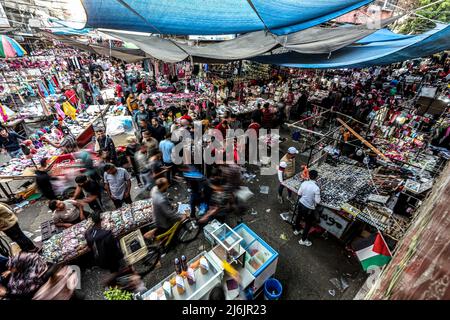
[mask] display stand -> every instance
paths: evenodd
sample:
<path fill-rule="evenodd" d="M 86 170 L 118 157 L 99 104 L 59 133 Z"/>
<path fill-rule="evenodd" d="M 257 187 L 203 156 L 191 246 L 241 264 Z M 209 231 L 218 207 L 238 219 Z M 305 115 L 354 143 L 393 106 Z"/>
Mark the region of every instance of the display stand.
<path fill-rule="evenodd" d="M 157 297 L 157 300 L 198 300 L 207 299 L 210 291 L 221 283 L 224 275 L 222 268 L 217 263 L 210 252 L 204 251 L 189 261 L 188 266 L 202 258 L 203 256 L 207 260 L 210 268 L 208 272 L 204 274 L 198 267 L 195 271 L 195 277 L 196 281 L 193 285 L 189 285 L 186 279 L 183 278 L 185 289 L 184 293 L 180 293 L 174 283 L 176 275 L 175 271 L 151 289 L 144 293 L 141 297 L 145 300 L 150 300 L 152 293 L 156 293 Z M 171 284 L 170 294 L 165 293 L 163 286 L 166 281 Z"/>
<path fill-rule="evenodd" d="M 193 266 L 202 257 L 206 258 L 210 266 L 210 271 L 203 275 L 199 269 L 195 270 L 196 283 L 190 286 L 185 278 L 185 292 L 180 295 L 175 284 L 176 272 L 170 275 L 143 295 L 144 300 L 149 300 L 152 294 L 152 299 L 163 300 L 195 300 L 206 299 L 210 291 L 218 285 L 222 285 L 227 300 L 242 300 L 246 299 L 244 292 L 250 289 L 255 297 L 261 293 L 265 281 L 275 274 L 278 260 L 278 253 L 265 242 L 245 224 L 241 224 L 232 230 L 227 224 L 212 223 L 213 228 L 206 228 L 205 237 L 212 246 L 211 250 L 203 252 L 190 261 L 188 265 Z M 238 284 L 230 275 L 226 273 L 223 264 L 224 259 L 239 273 L 240 283 Z M 165 282 L 171 283 L 171 294 L 166 294 L 163 287 Z"/>

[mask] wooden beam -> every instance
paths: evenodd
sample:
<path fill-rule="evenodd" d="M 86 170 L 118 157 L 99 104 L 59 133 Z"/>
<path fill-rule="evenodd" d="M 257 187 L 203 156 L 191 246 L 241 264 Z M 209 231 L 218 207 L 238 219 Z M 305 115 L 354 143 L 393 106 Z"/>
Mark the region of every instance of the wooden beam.
<path fill-rule="evenodd" d="M 385 155 L 371 144 L 356 132 L 342 120 L 340 118 L 336 118 L 338 122 L 339 122 L 347 129 L 357 138 L 360 140 L 368 147 L 378 155 L 382 157 L 385 161 L 391 161 Z"/>

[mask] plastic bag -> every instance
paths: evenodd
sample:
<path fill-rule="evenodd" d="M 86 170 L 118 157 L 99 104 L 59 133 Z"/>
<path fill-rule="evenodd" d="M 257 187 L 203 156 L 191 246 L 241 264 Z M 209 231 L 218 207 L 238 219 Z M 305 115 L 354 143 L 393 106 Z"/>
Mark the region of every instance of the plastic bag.
<path fill-rule="evenodd" d="M 119 135 L 125 133 L 133 134 L 134 132 L 133 124 L 131 116 L 116 116 L 114 117 L 109 117 L 107 120 L 106 130 L 106 134 L 110 136 L 114 136 Z"/>

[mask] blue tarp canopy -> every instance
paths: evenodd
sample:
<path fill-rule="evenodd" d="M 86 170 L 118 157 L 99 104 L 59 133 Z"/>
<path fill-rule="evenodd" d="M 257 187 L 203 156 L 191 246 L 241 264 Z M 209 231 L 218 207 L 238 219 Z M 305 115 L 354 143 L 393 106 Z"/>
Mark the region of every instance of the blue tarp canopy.
<path fill-rule="evenodd" d="M 367 4 L 374 0 L 232 0 L 94 0 L 82 0 L 87 16 L 87 27 L 179 35 L 204 35 L 237 34 L 263 30 L 267 27 L 272 32 L 277 35 L 283 35 L 299 31 L 328 21 Z"/>
<path fill-rule="evenodd" d="M 324 69 L 347 68 L 362 68 L 377 65 L 384 65 L 430 55 L 439 52 L 450 49 L 450 25 L 439 24 L 436 28 L 423 34 L 415 36 L 407 36 L 397 35 L 386 30 L 380 30 L 371 35 L 360 40 L 359 43 L 345 47 L 334 52 L 330 55 L 324 54 L 303 54 L 294 52 L 290 52 L 281 54 L 263 55 L 250 59 L 258 62 L 298 68 Z"/>

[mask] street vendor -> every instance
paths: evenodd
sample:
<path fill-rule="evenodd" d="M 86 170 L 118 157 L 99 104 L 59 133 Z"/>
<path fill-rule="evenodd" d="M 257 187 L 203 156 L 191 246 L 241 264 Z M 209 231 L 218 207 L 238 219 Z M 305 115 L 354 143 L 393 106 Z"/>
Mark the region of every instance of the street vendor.
<path fill-rule="evenodd" d="M 282 169 L 282 181 L 283 181 L 292 177 L 295 175 L 295 159 L 296 155 L 300 152 L 294 147 L 289 147 L 287 152 L 280 160 L 280 169 Z M 282 194 L 284 187 L 281 183 L 278 192 L 278 200 L 281 204 L 282 202 Z M 289 202 L 293 203 L 291 196 L 292 195 L 290 190 L 288 190 L 288 196 L 287 198 Z M 283 163 L 284 168 L 281 167 L 281 163 Z"/>
<path fill-rule="evenodd" d="M 102 128 L 97 128 L 95 134 L 96 132 L 96 143 L 94 149 L 95 151 L 101 153 L 99 152 L 105 151 L 113 162 L 114 163 L 118 162 L 117 161 L 117 155 L 115 145 L 113 141 L 110 137 L 106 135 L 104 129 Z"/>
<path fill-rule="evenodd" d="M 308 247 L 312 245 L 311 241 L 307 239 L 308 234 L 311 228 L 315 222 L 315 214 L 316 206 L 320 203 L 321 199 L 320 194 L 320 189 L 316 182 L 319 173 L 315 170 L 310 170 L 309 175 L 310 179 L 303 182 L 300 186 L 298 193 L 299 197 L 297 211 L 298 209 L 297 216 L 295 221 L 294 230 L 294 235 L 302 235 L 301 239 L 298 244 L 303 245 Z M 305 224 L 303 231 L 300 230 L 300 222 L 301 218 L 304 218 Z"/>
<path fill-rule="evenodd" d="M 51 145 L 56 148 L 60 148 L 62 149 L 64 153 L 70 153 L 78 151 L 78 146 L 76 141 L 72 134 L 67 130 L 63 127 L 63 138 L 58 142 L 53 142 L 47 138 L 43 136 L 41 140 L 45 141 Z"/>
<path fill-rule="evenodd" d="M 4 126 L 0 126 L 0 146 L 2 153 L 6 152 L 13 158 L 17 158 L 24 154 L 23 153 L 19 142 L 27 139 L 23 136 L 19 134 L 14 131 L 8 131 Z"/>
<path fill-rule="evenodd" d="M 95 181 L 91 179 L 86 175 L 80 175 L 75 178 L 75 180 L 77 187 L 73 196 L 73 200 L 82 199 L 81 202 L 88 204 L 90 208 L 96 212 L 102 212 L 102 201 L 101 203 L 102 190 L 101 186 Z"/>
<path fill-rule="evenodd" d="M 86 218 L 85 213 L 83 209 L 83 205 L 74 200 L 66 200 L 62 201 L 58 200 L 52 200 L 49 204 L 49 209 L 53 211 L 52 216 L 56 227 L 63 229 L 69 228 L 75 224 L 80 222 Z"/>

